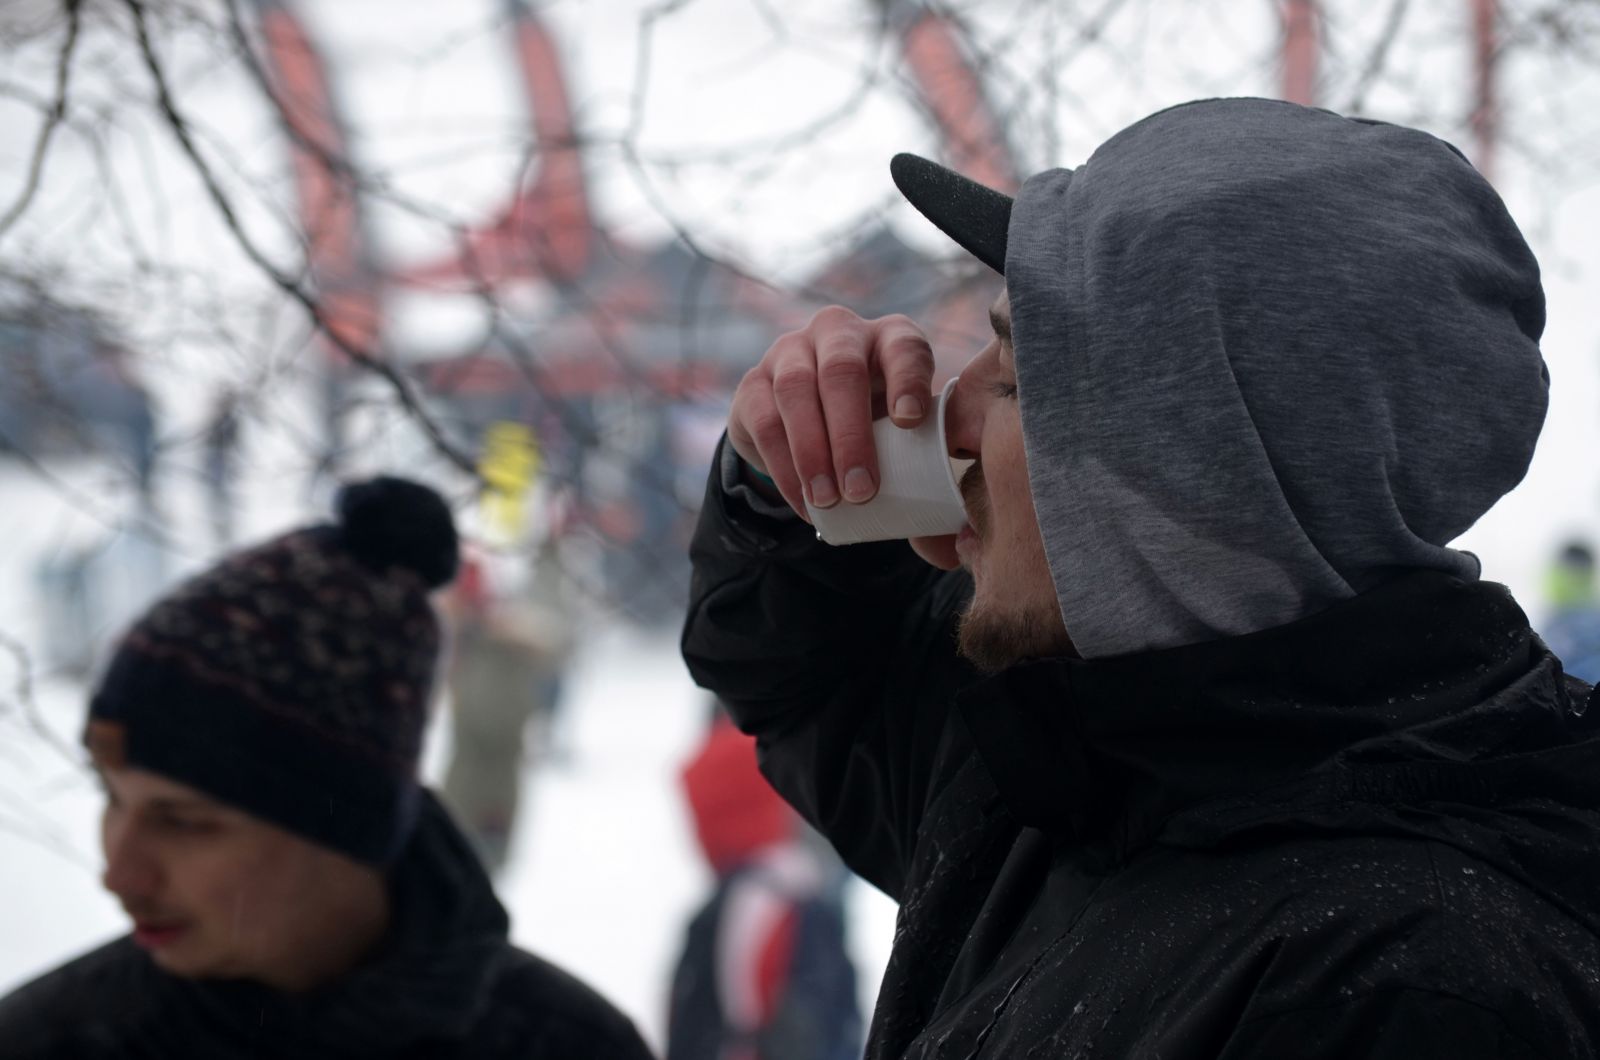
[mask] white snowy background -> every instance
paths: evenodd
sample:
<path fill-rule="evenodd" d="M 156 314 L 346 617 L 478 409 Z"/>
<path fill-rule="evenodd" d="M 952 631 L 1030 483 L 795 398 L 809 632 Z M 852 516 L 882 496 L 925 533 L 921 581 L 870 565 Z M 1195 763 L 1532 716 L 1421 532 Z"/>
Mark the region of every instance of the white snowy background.
<path fill-rule="evenodd" d="M 892 199 L 885 162 L 895 150 L 932 150 L 927 123 L 893 92 L 867 92 L 843 118 L 789 146 L 784 138 L 851 103 L 865 71 L 883 80 L 895 66 L 858 4 L 827 0 L 784 13 L 757 1 L 567 0 L 540 8 L 561 39 L 580 120 L 598 135 L 591 161 L 597 211 L 613 229 L 642 242 L 668 234 L 664 212 L 716 252 L 768 276 L 796 278 L 850 239 L 850 222 L 878 202 L 907 241 L 940 249 L 940 238 Z M 576 658 L 564 707 L 573 760 L 533 772 L 501 893 L 514 918 L 514 940 L 581 975 L 631 1015 L 654 1045 L 662 1042 L 666 979 L 685 919 L 706 888 L 675 774 L 699 734 L 706 704 L 684 674 L 672 635 L 599 620 Z M 118 530 L 132 510 L 122 471 L 74 461 L 37 469 L 0 461 L 0 842 L 0 993 L 126 928 L 115 903 L 98 887 L 97 793 L 75 750 L 86 689 L 50 671 L 40 565 L 79 548 L 105 546 L 108 571 L 133 570 L 141 545 Z M 1600 92 L 1594 77 L 1511 62 L 1503 72 L 1508 132 L 1524 150 L 1503 150 L 1497 182 L 1545 267 L 1550 323 L 1544 343 L 1553 397 L 1543 441 L 1525 482 L 1461 541 L 1537 615 L 1541 571 L 1559 540 L 1600 530 L 1600 317 L 1592 311 L 1600 268 L 1600 190 L 1593 147 Z M 437 4 L 383 0 L 328 0 L 300 5 L 339 76 L 364 159 L 466 220 L 489 213 L 518 162 L 524 117 L 490 0 Z M 85 147 L 65 140 L 31 221 L 0 243 L 0 257 L 50 254 L 67 286 L 109 297 L 119 305 L 170 439 L 197 429 L 212 382 L 249 376 L 249 350 L 271 353 L 296 328 L 261 310 L 263 285 L 218 226 L 214 212 L 157 129 L 139 142 L 115 141 L 110 148 L 151 192 L 134 225 L 171 260 L 205 267 L 214 284 L 178 323 L 168 309 L 188 288 L 161 276 L 116 292 L 117 247 L 76 204 L 99 194 Z M 1028 134 L 1019 146 L 1029 167 L 1075 163 L 1115 129 L 1161 106 L 1206 94 L 1274 94 L 1275 24 L 1267 4 L 1145 5 L 1059 71 L 1045 66 L 1086 18 L 1045 21 L 1054 36 L 1035 31 L 1041 4 L 964 5 L 1011 64 L 998 84 Z M 1464 2 L 1414 4 L 1420 40 L 1460 44 L 1397 54 L 1363 98 L 1366 113 L 1421 124 L 1462 143 L 1467 81 Z M 247 437 L 251 473 L 240 502 L 242 535 L 255 538 L 321 514 L 295 433 L 262 425 L 305 419 L 308 401 L 291 356 L 282 356 L 273 391 Z M 187 100 L 243 175 L 282 174 L 283 152 L 269 119 L 226 73 L 177 47 Z M 197 568 L 211 557 L 194 465 L 180 454 L 163 481 L 169 574 Z M 864 1005 L 869 1003 L 893 933 L 893 905 L 863 885 L 851 895 Z M 36 115 L 0 99 L 0 202 L 18 187 Z M 446 237 L 409 217 L 379 211 L 387 251 L 408 260 L 444 250 Z M 446 299 L 399 306 L 406 327 L 446 345 L 472 321 Z M 1382 23 L 1372 4 L 1331 3 L 1341 47 L 1367 46 Z M 84 91 L 139 81 L 134 55 L 103 51 Z M 121 620 L 141 589 L 105 589 L 106 624 Z M 1336 107 L 1360 72 L 1336 68 L 1327 101 Z M 405 461 L 404 452 L 378 450 L 365 461 L 374 469 Z M 34 83 L 48 85 L 51 52 L 35 55 Z M 447 733 L 431 740 L 428 769 L 437 775 Z M 269 247 L 284 248 L 271 225 L 253 214 Z M 745 152 L 742 167 L 717 160 L 732 145 Z"/>

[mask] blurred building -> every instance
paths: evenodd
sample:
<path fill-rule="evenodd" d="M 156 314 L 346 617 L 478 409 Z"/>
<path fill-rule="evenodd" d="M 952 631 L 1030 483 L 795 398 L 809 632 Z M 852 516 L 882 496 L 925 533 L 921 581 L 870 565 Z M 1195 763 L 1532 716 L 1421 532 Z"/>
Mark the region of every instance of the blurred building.
<path fill-rule="evenodd" d="M 147 532 L 155 515 L 156 423 L 151 399 L 134 374 L 132 353 L 99 318 L 19 290 L 5 290 L 0 295 L 0 457 L 36 467 L 90 461 L 118 470 L 130 487 L 130 524 L 104 530 L 92 541 L 61 545 L 39 560 L 33 571 L 41 639 L 41 661 L 49 671 L 83 675 L 92 670 L 106 635 L 144 606 L 162 586 L 166 574 L 163 553 Z"/>
<path fill-rule="evenodd" d="M 155 423 L 150 397 L 134 376 L 131 354 L 100 320 L 88 313 L 10 292 L 0 292 L 0 361 L 6 368 L 0 375 L 0 453 L 31 459 L 51 456 L 100 454 L 123 462 L 142 491 L 149 488 L 156 452 Z"/>

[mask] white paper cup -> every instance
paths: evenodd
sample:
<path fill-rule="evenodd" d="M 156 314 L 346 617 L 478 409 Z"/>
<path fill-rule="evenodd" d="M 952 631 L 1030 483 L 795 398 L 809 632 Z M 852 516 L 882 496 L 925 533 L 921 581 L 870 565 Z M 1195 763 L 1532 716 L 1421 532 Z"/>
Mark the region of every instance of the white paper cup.
<path fill-rule="evenodd" d="M 957 483 L 971 461 L 950 459 L 946 442 L 946 408 L 957 379 L 951 378 L 939 396 L 936 411 L 915 428 L 902 429 L 885 416 L 872 424 L 879 469 L 879 490 L 870 501 L 856 505 L 843 500 L 828 509 L 820 509 L 807 502 L 807 511 L 821 541 L 835 545 L 958 533 L 968 520 Z"/>

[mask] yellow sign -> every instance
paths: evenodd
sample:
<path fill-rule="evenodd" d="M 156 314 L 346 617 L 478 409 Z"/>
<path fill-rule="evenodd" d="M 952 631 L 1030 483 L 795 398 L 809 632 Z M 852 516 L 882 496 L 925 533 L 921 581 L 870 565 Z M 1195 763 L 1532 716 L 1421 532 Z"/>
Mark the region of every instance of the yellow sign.
<path fill-rule="evenodd" d="M 533 432 L 526 425 L 507 421 L 492 423 L 486 432 L 478 470 L 486 484 L 482 502 L 487 532 L 508 543 L 520 539 L 526 523 L 527 494 L 540 469 L 540 453 Z"/>

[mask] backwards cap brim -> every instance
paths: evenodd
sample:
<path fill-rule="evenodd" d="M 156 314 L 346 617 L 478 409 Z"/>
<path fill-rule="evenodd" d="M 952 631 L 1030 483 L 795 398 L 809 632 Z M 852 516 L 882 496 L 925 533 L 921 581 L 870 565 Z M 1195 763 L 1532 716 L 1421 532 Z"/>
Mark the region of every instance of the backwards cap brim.
<path fill-rule="evenodd" d="M 890 165 L 892 179 L 905 198 L 930 221 L 961 246 L 998 273 L 1004 274 L 1009 222 L 1013 201 L 1011 197 L 967 178 L 943 166 L 909 153 L 899 153 L 892 158 Z"/>

